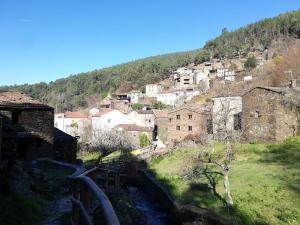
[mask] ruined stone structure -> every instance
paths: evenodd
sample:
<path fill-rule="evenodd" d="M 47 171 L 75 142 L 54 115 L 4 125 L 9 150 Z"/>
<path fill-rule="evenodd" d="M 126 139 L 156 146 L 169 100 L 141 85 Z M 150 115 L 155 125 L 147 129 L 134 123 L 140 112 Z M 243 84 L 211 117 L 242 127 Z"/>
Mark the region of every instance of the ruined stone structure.
<path fill-rule="evenodd" d="M 53 157 L 53 138 L 54 116 L 54 110 L 52 107 L 42 104 L 19 92 L 8 91 L 4 92 L 0 92 L 0 115 L 3 119 L 3 126 L 2 149 L 3 157 L 18 157 L 24 159 L 33 159 L 39 157 Z"/>
<path fill-rule="evenodd" d="M 151 142 L 153 139 L 153 128 L 151 127 L 146 127 L 140 126 L 133 124 L 121 124 L 113 128 L 113 130 L 119 133 L 126 135 L 134 146 L 139 146 L 139 138 L 141 134 L 145 134 Z"/>
<path fill-rule="evenodd" d="M 278 87 L 257 87 L 247 92 L 242 96 L 243 106 L 242 121 L 244 134 L 244 138 L 248 141 L 260 140 L 261 141 L 279 141 L 291 136 L 293 136 L 299 133 L 299 113 L 292 109 L 291 105 L 287 103 L 295 96 L 300 96 L 300 90 L 296 88 Z"/>
<path fill-rule="evenodd" d="M 203 105 L 201 106 L 186 106 L 186 105 L 168 112 L 169 117 L 168 134 L 168 142 L 176 141 L 180 141 L 184 139 L 191 139 L 196 138 L 200 141 L 204 141 L 207 139 L 208 135 L 207 131 L 208 121 L 211 117 L 210 115 L 211 111 L 211 107 Z"/>

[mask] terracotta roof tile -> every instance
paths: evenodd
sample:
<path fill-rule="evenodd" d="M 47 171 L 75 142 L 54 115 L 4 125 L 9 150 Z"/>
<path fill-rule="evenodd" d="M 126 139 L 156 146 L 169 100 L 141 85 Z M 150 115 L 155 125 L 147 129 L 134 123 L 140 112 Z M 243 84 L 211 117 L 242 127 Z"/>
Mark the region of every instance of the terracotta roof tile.
<path fill-rule="evenodd" d="M 46 108 L 51 109 L 53 108 L 49 106 L 41 103 L 33 99 L 29 96 L 20 92 L 12 91 L 0 91 L 0 107 L 5 107 L 24 108 Z"/>
<path fill-rule="evenodd" d="M 76 111 L 78 112 L 64 112 L 64 117 L 67 118 L 89 118 L 82 112 Z M 58 113 L 60 114 L 57 114 L 57 118 L 61 118 L 62 117 L 62 113 Z"/>
<path fill-rule="evenodd" d="M 139 125 L 133 124 L 120 124 L 115 127 L 114 128 L 114 129 L 121 128 L 122 128 L 127 131 L 137 131 L 146 132 L 150 132 L 154 129 L 150 127 L 137 126 Z"/>
<path fill-rule="evenodd" d="M 164 118 L 168 117 L 168 111 L 166 110 L 162 110 L 154 109 L 152 110 L 155 116 L 155 117 L 160 118 Z"/>
<path fill-rule="evenodd" d="M 99 111 L 99 112 L 92 116 L 93 117 L 99 117 L 103 116 L 103 115 L 113 111 L 113 110 L 108 108 L 104 108 Z"/>

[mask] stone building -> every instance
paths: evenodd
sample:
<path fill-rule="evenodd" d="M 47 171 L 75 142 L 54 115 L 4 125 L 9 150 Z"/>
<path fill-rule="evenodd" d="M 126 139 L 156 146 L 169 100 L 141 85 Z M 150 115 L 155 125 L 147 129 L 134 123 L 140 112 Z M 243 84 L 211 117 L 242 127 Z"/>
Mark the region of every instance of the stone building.
<path fill-rule="evenodd" d="M 169 120 L 168 129 L 168 141 L 171 142 L 176 141 L 180 141 L 184 139 L 192 138 L 196 138 L 200 141 L 206 141 L 208 137 L 207 129 L 208 125 L 208 122 L 211 117 L 210 112 L 211 114 L 211 107 L 203 105 L 195 106 L 190 106 L 184 105 L 184 106 L 177 108 L 173 110 L 168 113 Z"/>
<path fill-rule="evenodd" d="M 157 94 L 162 91 L 163 91 L 163 87 L 159 84 L 149 84 L 147 85 L 146 86 L 146 93 L 145 93 L 147 97 L 157 97 Z"/>
<path fill-rule="evenodd" d="M 38 102 L 26 95 L 15 91 L 0 91 L 0 117 L 2 117 L 3 126 L 2 145 L 2 156 L 8 158 L 13 158 L 17 157 L 21 159 L 31 160 L 40 157 L 54 157 L 53 146 L 54 110 L 53 108 Z"/>
<path fill-rule="evenodd" d="M 163 110 L 153 109 L 154 119 L 154 138 L 155 140 L 158 139 L 162 141 L 162 142 L 166 142 L 167 141 L 168 133 L 168 129 L 169 121 L 168 112 L 167 110 Z"/>
<path fill-rule="evenodd" d="M 293 109 L 293 99 L 300 100 L 300 88 L 276 87 L 256 87 L 242 95 L 243 106 L 242 121 L 244 136 L 245 140 L 250 141 L 258 140 L 261 141 L 279 141 L 291 136 L 299 134 L 299 112 Z"/>
<path fill-rule="evenodd" d="M 140 135 L 145 134 L 148 138 L 151 143 L 153 139 L 153 129 L 154 128 L 150 127 L 139 126 L 135 124 L 121 124 L 113 128 L 113 130 L 119 133 L 126 135 L 134 146 L 139 146 L 139 141 Z"/>
<path fill-rule="evenodd" d="M 154 115 L 152 110 L 137 110 L 130 112 L 128 115 L 128 120 L 130 124 L 136 124 L 137 126 L 148 127 L 154 127 Z"/>
<path fill-rule="evenodd" d="M 144 94 L 139 90 L 133 90 L 129 92 L 128 96 L 130 100 L 131 105 L 132 104 L 135 104 L 140 103 L 140 98 L 141 100 L 144 96 Z"/>

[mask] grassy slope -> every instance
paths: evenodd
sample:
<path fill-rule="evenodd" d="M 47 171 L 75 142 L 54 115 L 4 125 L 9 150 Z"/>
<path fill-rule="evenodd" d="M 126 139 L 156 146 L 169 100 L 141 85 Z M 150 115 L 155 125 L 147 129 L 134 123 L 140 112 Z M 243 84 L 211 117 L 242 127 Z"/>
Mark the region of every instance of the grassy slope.
<path fill-rule="evenodd" d="M 300 224 L 300 137 L 296 137 L 279 144 L 245 144 L 236 146 L 235 160 L 232 167 L 230 178 L 232 195 L 235 202 L 235 208 L 229 212 L 224 205 L 224 194 L 222 182 L 222 177 L 218 175 L 215 176 L 216 184 L 216 193 L 210 190 L 197 189 L 195 184 L 200 183 L 207 183 L 211 186 L 207 178 L 203 175 L 195 181 L 184 177 L 191 163 L 190 158 L 197 155 L 200 150 L 188 149 L 178 151 L 168 156 L 154 160 L 150 163 L 150 167 L 162 183 L 167 186 L 173 196 L 181 202 L 211 209 L 216 212 L 224 216 L 228 217 L 237 224 Z M 210 171 L 218 171 L 217 168 L 210 167 Z M 214 174 L 207 174 L 212 178 Z M 218 146 L 220 152 L 221 146 Z"/>

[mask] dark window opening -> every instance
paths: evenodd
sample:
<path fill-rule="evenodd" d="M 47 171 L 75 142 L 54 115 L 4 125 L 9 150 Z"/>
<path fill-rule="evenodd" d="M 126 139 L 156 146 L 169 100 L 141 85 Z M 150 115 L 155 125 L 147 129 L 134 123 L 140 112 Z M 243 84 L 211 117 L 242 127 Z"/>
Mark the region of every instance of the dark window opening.
<path fill-rule="evenodd" d="M 188 115 L 188 119 L 192 119 L 192 115 Z"/>
<path fill-rule="evenodd" d="M 237 113 L 239 114 L 234 114 L 234 130 L 241 130 L 242 128 L 242 126 L 241 113 Z"/>
<path fill-rule="evenodd" d="M 176 117 L 179 121 L 180 118 L 180 115 L 176 115 Z"/>
<path fill-rule="evenodd" d="M 188 130 L 191 131 L 192 131 L 192 126 L 188 126 Z"/>
<path fill-rule="evenodd" d="M 13 111 L 12 114 L 12 123 L 14 124 L 18 124 L 19 122 L 19 118 L 20 112 L 16 111 Z"/>
<path fill-rule="evenodd" d="M 254 117 L 257 118 L 261 116 L 261 115 L 259 110 L 255 110 L 255 112 Z"/>
<path fill-rule="evenodd" d="M 180 126 L 176 126 L 176 130 L 180 130 Z"/>
<path fill-rule="evenodd" d="M 207 133 L 209 134 L 213 134 L 213 123 L 212 119 L 208 119 L 207 122 Z"/>

